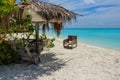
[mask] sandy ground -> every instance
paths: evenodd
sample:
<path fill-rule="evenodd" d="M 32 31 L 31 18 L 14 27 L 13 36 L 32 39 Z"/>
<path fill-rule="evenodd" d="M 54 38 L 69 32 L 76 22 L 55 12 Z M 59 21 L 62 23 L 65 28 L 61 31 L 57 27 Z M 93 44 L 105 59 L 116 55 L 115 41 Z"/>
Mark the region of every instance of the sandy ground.
<path fill-rule="evenodd" d="M 55 42 L 55 44 L 56 46 L 48 51 L 46 51 L 42 52 L 41 58 L 42 62 L 38 64 L 38 66 L 31 64 L 21 63 L 23 64 L 13 64 L 5 66 L 0 66 L 0 80 L 120 80 L 120 52 L 102 48 L 86 44 L 82 43 L 78 43 L 78 47 L 71 50 L 67 49 L 64 49 L 62 45 L 62 41 L 61 39 L 57 39 Z"/>

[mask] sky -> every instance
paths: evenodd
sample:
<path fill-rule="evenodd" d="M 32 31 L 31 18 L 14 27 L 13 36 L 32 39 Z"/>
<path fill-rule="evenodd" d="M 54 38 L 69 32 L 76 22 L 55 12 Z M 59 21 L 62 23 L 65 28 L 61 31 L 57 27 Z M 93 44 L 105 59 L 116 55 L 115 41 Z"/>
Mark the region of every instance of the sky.
<path fill-rule="evenodd" d="M 66 24 L 65 27 L 70 28 L 120 28 L 120 0 L 42 0 L 40 1 L 47 2 L 61 6 L 73 12 L 84 15 L 82 16 L 77 16 L 77 18 L 76 23 L 74 20 L 71 24 L 69 23 Z M 19 2 L 19 0 L 16 1 Z"/>

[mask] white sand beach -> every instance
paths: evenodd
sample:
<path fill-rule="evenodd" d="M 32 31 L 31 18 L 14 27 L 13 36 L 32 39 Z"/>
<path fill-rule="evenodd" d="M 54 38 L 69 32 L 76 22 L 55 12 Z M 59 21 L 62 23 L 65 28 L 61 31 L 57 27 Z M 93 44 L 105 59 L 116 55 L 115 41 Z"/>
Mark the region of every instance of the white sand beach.
<path fill-rule="evenodd" d="M 0 66 L 0 80 L 120 80 L 120 52 L 99 47 L 82 43 L 79 42 L 77 48 L 71 49 L 64 49 L 62 43 L 62 39 L 57 39 L 55 42 L 55 47 L 53 48 L 48 51 L 43 51 L 41 57 L 42 62 L 38 64 L 38 66 L 31 64 L 21 63 L 23 64 L 13 64 L 4 66 Z"/>

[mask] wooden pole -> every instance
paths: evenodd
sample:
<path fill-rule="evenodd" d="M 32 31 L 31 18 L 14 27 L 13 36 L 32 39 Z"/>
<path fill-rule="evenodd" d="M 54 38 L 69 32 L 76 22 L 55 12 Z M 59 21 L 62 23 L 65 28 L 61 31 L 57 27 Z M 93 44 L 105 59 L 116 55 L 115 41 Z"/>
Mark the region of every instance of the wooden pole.
<path fill-rule="evenodd" d="M 39 22 L 36 22 L 35 24 L 36 36 L 36 41 L 38 41 L 39 37 Z"/>
<path fill-rule="evenodd" d="M 36 53 L 39 54 L 39 43 L 38 45 L 39 37 L 39 22 L 36 22 L 35 24 L 36 36 Z"/>

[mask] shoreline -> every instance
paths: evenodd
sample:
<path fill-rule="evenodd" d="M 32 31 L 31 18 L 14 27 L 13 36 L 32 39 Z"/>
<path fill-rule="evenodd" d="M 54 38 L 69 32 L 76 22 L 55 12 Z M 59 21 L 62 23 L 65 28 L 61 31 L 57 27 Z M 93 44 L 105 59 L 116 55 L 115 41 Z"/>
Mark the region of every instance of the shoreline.
<path fill-rule="evenodd" d="M 106 47 L 96 45 L 84 42 L 80 41 L 78 41 L 79 46 L 81 44 L 83 44 L 91 46 L 98 48 L 104 49 L 112 51 L 120 52 L 120 50 L 117 50 Z M 64 39 L 65 38 L 60 38 L 47 35 L 49 36 L 46 37 L 51 38 L 55 38 L 56 40 L 63 41 Z"/>
<path fill-rule="evenodd" d="M 94 44 L 83 42 L 78 41 L 80 42 L 77 43 L 82 43 L 88 45 L 90 45 L 96 47 L 105 49 L 115 51 L 120 52 L 120 50 L 116 49 L 109 48 L 105 46 L 96 45 Z"/>

